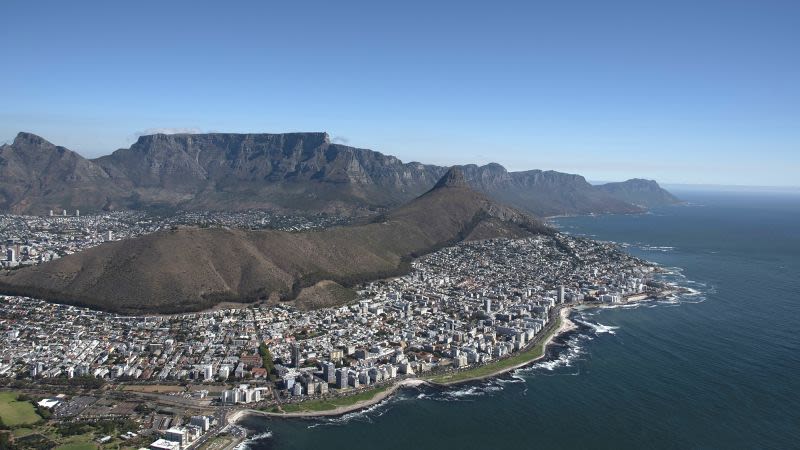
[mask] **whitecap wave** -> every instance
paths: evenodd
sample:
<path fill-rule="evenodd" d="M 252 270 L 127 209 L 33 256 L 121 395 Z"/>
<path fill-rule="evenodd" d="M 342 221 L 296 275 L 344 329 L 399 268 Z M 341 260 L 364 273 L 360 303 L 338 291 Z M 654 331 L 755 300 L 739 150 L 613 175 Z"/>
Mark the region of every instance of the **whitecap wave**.
<path fill-rule="evenodd" d="M 446 397 L 454 398 L 456 399 L 469 397 L 476 396 L 484 394 L 483 390 L 476 386 L 475 386 L 464 389 L 452 391 L 447 391 L 445 394 Z"/>
<path fill-rule="evenodd" d="M 675 247 L 669 246 L 657 246 L 645 245 L 641 245 L 640 244 L 639 249 L 645 251 L 654 251 L 666 253 L 667 252 L 671 252 L 675 250 Z"/>
<path fill-rule="evenodd" d="M 615 334 L 615 330 L 620 328 L 617 326 L 611 326 L 598 323 L 595 323 L 575 318 L 574 321 L 586 326 L 592 329 L 595 334 Z"/>
<path fill-rule="evenodd" d="M 340 416 L 328 417 L 320 417 L 317 422 L 311 424 L 306 428 L 311 429 L 320 426 L 332 426 L 345 425 L 351 422 L 356 421 L 368 423 L 372 423 L 372 418 L 381 416 L 391 409 L 389 406 L 392 402 L 400 401 L 403 397 L 399 395 L 389 397 L 370 407 L 344 414 Z M 415 398 L 425 398 L 420 396 L 415 396 Z"/>
<path fill-rule="evenodd" d="M 613 304 L 609 304 L 598 306 L 602 309 L 636 309 L 640 307 L 643 302 L 635 302 L 633 303 Z"/>
<path fill-rule="evenodd" d="M 585 353 L 584 347 L 581 344 L 582 341 L 591 340 L 591 336 L 583 334 L 576 334 L 566 341 L 565 350 L 559 353 L 557 358 L 540 361 L 525 368 L 518 369 L 517 373 L 521 375 L 534 375 L 549 374 L 554 372 L 558 369 L 568 367 L 573 367 L 575 362 L 581 359 Z M 569 374 L 576 376 L 579 372 Z"/>
<path fill-rule="evenodd" d="M 525 379 L 518 374 L 519 371 L 524 369 L 517 369 L 509 373 L 509 378 L 499 378 L 494 381 L 496 383 L 502 385 L 506 384 L 521 383 L 525 382 Z"/>
<path fill-rule="evenodd" d="M 249 436 L 235 447 L 234 446 L 234 450 L 247 450 L 251 448 L 250 445 L 258 441 L 272 438 L 273 432 L 269 430 L 264 432 Z"/>

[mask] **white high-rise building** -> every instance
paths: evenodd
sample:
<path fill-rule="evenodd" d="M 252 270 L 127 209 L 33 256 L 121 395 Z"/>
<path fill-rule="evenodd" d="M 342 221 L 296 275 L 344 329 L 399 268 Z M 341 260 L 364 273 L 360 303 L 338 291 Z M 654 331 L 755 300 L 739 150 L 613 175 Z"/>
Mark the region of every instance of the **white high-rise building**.
<path fill-rule="evenodd" d="M 192 416 L 190 420 L 190 424 L 201 428 L 203 432 L 207 432 L 210 427 L 210 418 L 207 416 Z"/>

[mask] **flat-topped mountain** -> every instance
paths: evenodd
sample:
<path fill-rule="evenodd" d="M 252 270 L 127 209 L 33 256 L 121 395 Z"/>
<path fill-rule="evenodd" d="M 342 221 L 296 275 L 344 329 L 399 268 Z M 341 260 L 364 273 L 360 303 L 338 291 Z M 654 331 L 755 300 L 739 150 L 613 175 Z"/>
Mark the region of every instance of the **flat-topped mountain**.
<path fill-rule="evenodd" d="M 326 133 L 244 134 L 227 133 L 156 135 L 141 136 L 130 148 L 118 150 L 109 155 L 90 160 L 29 133 L 20 133 L 12 144 L 0 146 L 0 210 L 22 213 L 42 214 L 51 209 L 80 209 L 86 211 L 121 208 L 176 208 L 193 210 L 223 210 L 257 208 L 275 208 L 300 211 L 344 211 L 356 208 L 390 208 L 404 203 L 429 190 L 446 171 L 447 167 L 405 162 L 378 152 L 331 143 Z M 592 186 L 581 176 L 549 171 L 509 172 L 497 163 L 484 166 L 462 165 L 467 184 L 494 199 L 539 216 L 594 213 L 626 213 L 642 211 L 642 207 L 629 201 L 630 193 Z"/>
<path fill-rule="evenodd" d="M 626 202 L 646 208 L 680 203 L 681 202 L 678 198 L 659 186 L 657 182 L 653 180 L 637 179 L 630 179 L 623 182 L 613 182 L 597 186 L 598 189 Z"/>
<path fill-rule="evenodd" d="M 111 242 L 44 264 L 12 271 L 0 276 L 0 293 L 23 295 L 124 313 L 167 313 L 207 309 L 223 301 L 246 302 L 297 298 L 298 307 L 320 306 L 303 295 L 302 288 L 313 286 L 347 286 L 357 282 L 381 278 L 404 272 L 411 258 L 460 241 L 502 237 L 522 237 L 552 231 L 539 221 L 515 209 L 497 204 L 466 185 L 460 169 L 454 167 L 427 193 L 367 224 L 300 233 L 187 228 L 161 232 L 134 239 Z"/>

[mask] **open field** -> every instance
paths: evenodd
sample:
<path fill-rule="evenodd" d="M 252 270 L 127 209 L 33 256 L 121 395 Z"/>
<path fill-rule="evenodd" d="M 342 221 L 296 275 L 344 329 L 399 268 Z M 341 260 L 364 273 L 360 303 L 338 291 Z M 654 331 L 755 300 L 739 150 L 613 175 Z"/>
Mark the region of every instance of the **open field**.
<path fill-rule="evenodd" d="M 55 448 L 55 450 L 95 450 L 98 448 L 96 444 L 89 442 L 76 442 L 62 445 Z"/>
<path fill-rule="evenodd" d="M 125 385 L 121 387 L 123 391 L 139 392 L 148 393 L 164 393 L 183 392 L 187 389 L 183 386 L 177 385 Z"/>
<path fill-rule="evenodd" d="M 14 426 L 32 424 L 37 422 L 42 419 L 36 412 L 32 403 L 25 401 L 17 401 L 18 394 L 13 392 L 0 392 L 0 418 L 6 426 Z"/>

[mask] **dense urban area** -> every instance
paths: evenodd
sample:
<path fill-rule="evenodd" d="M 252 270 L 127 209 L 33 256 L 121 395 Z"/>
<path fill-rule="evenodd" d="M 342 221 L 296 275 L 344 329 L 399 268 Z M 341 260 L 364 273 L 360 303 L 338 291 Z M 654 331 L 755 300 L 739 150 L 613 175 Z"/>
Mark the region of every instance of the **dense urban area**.
<path fill-rule="evenodd" d="M 47 216 L 25 216 L 0 214 L 0 243 L 2 247 L 2 267 L 11 268 L 33 265 L 59 258 L 110 241 L 126 239 L 183 226 L 218 227 L 249 229 L 273 229 L 296 232 L 348 224 L 354 219 L 349 216 L 340 216 L 320 213 L 307 215 L 282 214 L 266 210 L 252 210 L 237 212 L 199 211 L 180 211 L 176 213 L 159 215 L 138 211 L 122 211 L 88 215 L 81 215 L 79 210 L 71 211 L 63 210 L 55 212 L 51 210 Z"/>
<path fill-rule="evenodd" d="M 614 245 L 557 233 L 553 236 L 468 242 L 445 248 L 413 261 L 407 275 L 356 286 L 357 300 L 337 307 L 300 312 L 290 302 L 167 316 L 129 317 L 22 297 L 0 296 L 0 381 L 6 388 L 0 406 L 24 403 L 32 408 L 30 422 L 6 423 L 6 438 L 33 447 L 51 448 L 81 438 L 90 444 L 152 449 L 219 448 L 235 445 L 245 432 L 227 419 L 231 412 L 247 408 L 282 415 L 359 400 L 408 379 L 435 380 L 439 374 L 469 373 L 530 349 L 558 319 L 560 308 L 585 302 L 618 303 L 663 294 L 661 284 L 651 278 L 657 268 L 620 250 Z M 260 212 L 230 213 L 186 213 L 160 218 L 139 213 L 119 212 L 87 216 L 60 213 L 41 217 L 0 215 L 6 267 L 36 264 L 115 239 L 138 236 L 174 226 L 191 225 L 299 230 L 341 224 L 345 219 L 327 216 L 291 217 Z"/>

